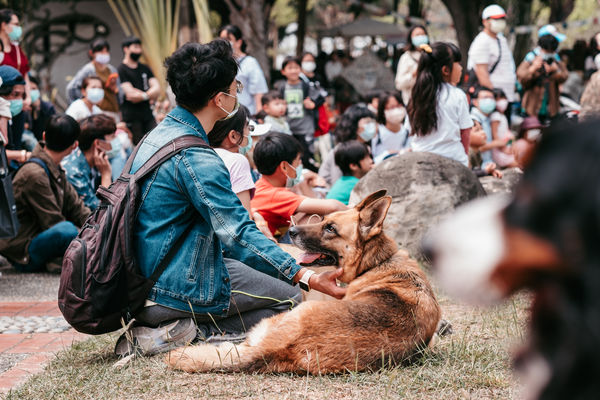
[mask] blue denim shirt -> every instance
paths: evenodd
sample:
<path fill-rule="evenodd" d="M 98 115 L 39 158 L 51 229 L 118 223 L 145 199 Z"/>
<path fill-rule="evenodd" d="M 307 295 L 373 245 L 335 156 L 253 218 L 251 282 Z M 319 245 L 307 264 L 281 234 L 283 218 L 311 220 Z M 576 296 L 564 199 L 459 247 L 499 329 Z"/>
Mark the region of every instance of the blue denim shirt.
<path fill-rule="evenodd" d="M 100 203 L 96 195 L 96 191 L 100 183 L 99 179 L 100 175 L 96 170 L 89 165 L 85 156 L 78 146 L 74 151 L 67 156 L 61 161 L 61 165 L 65 171 L 67 179 L 75 189 L 77 193 L 87 207 L 94 211 Z"/>
<path fill-rule="evenodd" d="M 228 273 L 223 261 L 223 253 L 269 275 L 290 282 L 300 268 L 292 257 L 267 238 L 260 232 L 231 188 L 229 172 L 220 158 L 212 149 L 194 147 L 183 150 L 164 163 L 142 182 L 136 220 L 134 228 L 134 244 L 136 259 L 145 276 L 150 276 L 163 258 L 189 225 L 194 225 L 179 249 L 151 291 L 149 299 L 161 305 L 181 310 L 224 315 L 228 312 L 231 291 Z M 176 107 L 145 139 L 134 160 L 131 172 L 135 172 L 161 147 L 169 141 L 179 136 L 191 134 L 199 136 L 208 142 L 207 135 L 196 117 L 182 107 Z"/>

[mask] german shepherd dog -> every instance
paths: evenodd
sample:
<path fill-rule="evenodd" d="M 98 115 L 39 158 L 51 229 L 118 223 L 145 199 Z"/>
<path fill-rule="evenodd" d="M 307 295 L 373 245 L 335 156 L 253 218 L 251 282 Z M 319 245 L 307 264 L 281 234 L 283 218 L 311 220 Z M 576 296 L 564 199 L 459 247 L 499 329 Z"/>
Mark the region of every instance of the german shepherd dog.
<path fill-rule="evenodd" d="M 189 372 L 219 371 L 326 373 L 369 370 L 402 363 L 410 359 L 429 343 L 436 330 L 440 317 L 440 309 L 428 280 L 415 261 L 409 258 L 407 252 L 399 251 L 395 242 L 382 231 L 382 226 L 392 199 L 384 190 L 371 194 L 353 209 L 329 214 L 322 222 L 294 227 L 289 231 L 294 243 L 309 253 L 304 255 L 302 265 L 342 266 L 344 271 L 338 280 L 348 284 L 345 297 L 341 300 L 305 301 L 289 312 L 263 320 L 248 332 L 246 341 L 238 345 L 227 343 L 216 346 L 206 344 L 176 349 L 167 355 L 166 361 L 171 367 Z"/>

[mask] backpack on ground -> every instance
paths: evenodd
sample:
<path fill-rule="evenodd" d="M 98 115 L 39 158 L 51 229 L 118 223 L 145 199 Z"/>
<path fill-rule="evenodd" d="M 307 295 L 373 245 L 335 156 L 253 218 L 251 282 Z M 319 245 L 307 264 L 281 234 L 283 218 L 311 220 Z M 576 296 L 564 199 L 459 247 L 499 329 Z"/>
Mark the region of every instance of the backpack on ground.
<path fill-rule="evenodd" d="M 140 182 L 162 164 L 183 149 L 191 147 L 209 147 L 202 138 L 192 135 L 185 135 L 169 142 L 160 149 L 134 174 L 129 173 L 138 150 L 144 141 L 140 142 L 128 160 L 120 177 L 107 188 L 100 186 L 97 192 L 100 203 L 99 207 L 89 216 L 78 235 L 70 244 L 63 258 L 58 297 L 58 305 L 66 321 L 79 332 L 90 334 L 102 334 L 117 330 L 130 321 L 143 306 L 151 289 L 183 242 L 193 224 L 191 224 L 175 243 L 150 277 L 145 277 L 136 263 L 133 246 L 133 229 L 140 186 Z"/>

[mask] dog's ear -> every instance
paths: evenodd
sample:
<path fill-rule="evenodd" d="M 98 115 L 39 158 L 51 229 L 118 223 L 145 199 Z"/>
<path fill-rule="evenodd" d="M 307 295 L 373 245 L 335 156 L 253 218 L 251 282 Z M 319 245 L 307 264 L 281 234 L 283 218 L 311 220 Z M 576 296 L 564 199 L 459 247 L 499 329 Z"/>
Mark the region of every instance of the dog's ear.
<path fill-rule="evenodd" d="M 381 198 L 386 195 L 387 191 L 387 190 L 383 189 L 372 193 L 365 198 L 357 205 L 354 207 L 359 211 L 360 211 L 367 206 L 376 200 Z"/>
<path fill-rule="evenodd" d="M 391 196 L 383 196 L 385 197 L 380 197 L 370 202 L 359 210 L 359 232 L 362 239 L 366 240 L 381 233 L 383 226 L 383 222 L 386 216 L 392 201 Z M 382 193 L 385 194 L 385 191 L 381 191 L 374 194 Z"/>

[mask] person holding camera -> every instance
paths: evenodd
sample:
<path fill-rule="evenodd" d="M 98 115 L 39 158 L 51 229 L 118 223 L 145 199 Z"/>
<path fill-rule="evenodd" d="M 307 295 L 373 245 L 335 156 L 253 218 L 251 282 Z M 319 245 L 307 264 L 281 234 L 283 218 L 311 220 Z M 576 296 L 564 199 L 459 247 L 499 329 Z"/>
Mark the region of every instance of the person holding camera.
<path fill-rule="evenodd" d="M 560 42 L 565 39 L 565 35 L 559 33 L 553 25 L 547 25 L 538 30 L 538 46 L 528 53 L 517 69 L 517 78 L 523 87 L 522 104 L 522 110 L 529 116 L 537 116 L 540 121 L 545 122 L 555 117 L 559 111 L 559 85 L 568 78 L 568 69 L 556 51 Z"/>

